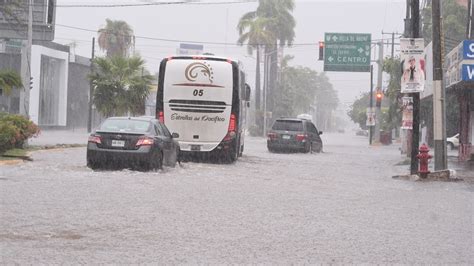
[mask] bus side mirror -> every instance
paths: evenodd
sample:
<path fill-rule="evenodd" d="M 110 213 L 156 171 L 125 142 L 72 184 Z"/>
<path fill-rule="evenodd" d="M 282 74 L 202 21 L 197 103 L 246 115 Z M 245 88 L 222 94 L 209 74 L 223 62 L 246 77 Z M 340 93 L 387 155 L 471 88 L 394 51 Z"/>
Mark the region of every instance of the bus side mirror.
<path fill-rule="evenodd" d="M 246 101 L 250 101 L 251 91 L 251 89 L 249 85 L 247 84 L 245 84 L 245 99 Z"/>

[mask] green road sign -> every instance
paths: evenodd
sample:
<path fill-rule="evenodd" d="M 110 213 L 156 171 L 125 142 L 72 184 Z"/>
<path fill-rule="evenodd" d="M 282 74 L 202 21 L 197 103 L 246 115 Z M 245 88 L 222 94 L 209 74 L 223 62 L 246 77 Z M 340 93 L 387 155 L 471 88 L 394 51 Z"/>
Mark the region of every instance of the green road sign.
<path fill-rule="evenodd" d="M 371 50 L 371 34 L 338 33 L 325 33 L 324 71 L 355 72 L 370 72 Z"/>

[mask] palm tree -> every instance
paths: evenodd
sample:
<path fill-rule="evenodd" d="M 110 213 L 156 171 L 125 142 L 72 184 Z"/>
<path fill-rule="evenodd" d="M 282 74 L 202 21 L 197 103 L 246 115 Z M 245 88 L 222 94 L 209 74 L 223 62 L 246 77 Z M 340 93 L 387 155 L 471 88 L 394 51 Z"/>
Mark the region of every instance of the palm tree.
<path fill-rule="evenodd" d="M 293 0 L 260 0 L 259 5 L 256 12 L 259 17 L 264 17 L 270 19 L 270 22 L 267 29 L 273 33 L 275 37 L 274 44 L 279 43 L 280 46 L 284 46 L 287 45 L 291 46 L 294 40 L 295 36 L 294 29 L 296 25 L 295 19 L 291 13 L 294 9 L 295 4 Z"/>
<path fill-rule="evenodd" d="M 273 111 L 274 107 L 274 91 L 276 90 L 278 69 L 278 54 L 277 52 L 278 46 L 282 47 L 286 45 L 292 46 L 295 36 L 294 30 L 296 23 L 294 18 L 291 13 L 294 8 L 294 0 L 259 0 L 259 5 L 256 11 L 256 16 L 266 18 L 268 23 L 265 28 L 272 33 L 273 39 L 270 45 L 265 45 L 265 60 L 267 60 L 264 66 L 269 66 L 269 73 L 270 75 L 268 79 L 266 102 L 268 110 Z"/>
<path fill-rule="evenodd" d="M 0 89 L 2 89 L 5 94 L 6 95 L 10 95 L 12 91 L 13 88 L 18 88 L 23 86 L 22 82 L 21 77 L 18 73 L 12 70 L 1 70 L 0 73 Z"/>
<path fill-rule="evenodd" d="M 128 58 L 116 56 L 109 58 L 98 58 L 93 61 L 98 72 L 90 77 L 94 88 L 93 101 L 100 113 L 107 117 L 115 115 L 123 115 L 128 114 L 137 115 L 144 114 L 145 101 L 149 93 L 149 87 L 153 79 L 151 75 L 144 73 L 144 60 L 137 56 Z"/>
<path fill-rule="evenodd" d="M 247 46 L 248 54 L 252 56 L 254 48 L 256 51 L 256 80 L 255 89 L 256 95 L 255 99 L 256 103 L 256 110 L 259 111 L 260 109 L 260 52 L 261 47 L 271 43 L 274 38 L 273 33 L 265 29 L 269 23 L 269 19 L 260 17 L 257 17 L 256 12 L 249 12 L 242 17 L 239 21 L 237 28 L 240 36 L 237 42 L 240 46 L 247 42 Z"/>
<path fill-rule="evenodd" d="M 106 51 L 107 57 L 120 56 L 124 57 L 128 55 L 128 51 L 131 47 L 134 40 L 133 31 L 131 27 L 125 21 L 117 20 L 106 19 L 106 26 L 98 31 L 99 34 L 98 39 L 99 48 Z"/>

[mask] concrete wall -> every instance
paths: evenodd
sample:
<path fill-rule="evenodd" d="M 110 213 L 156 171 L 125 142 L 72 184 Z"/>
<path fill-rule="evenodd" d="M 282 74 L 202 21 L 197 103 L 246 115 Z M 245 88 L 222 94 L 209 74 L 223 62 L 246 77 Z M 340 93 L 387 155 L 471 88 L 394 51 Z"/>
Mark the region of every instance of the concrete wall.
<path fill-rule="evenodd" d="M 68 95 L 67 99 L 68 105 L 67 127 L 71 129 L 82 128 L 87 128 L 88 114 L 89 91 L 90 85 L 88 77 L 90 73 L 90 62 L 88 58 L 83 58 L 76 56 L 74 63 L 69 63 Z"/>
<path fill-rule="evenodd" d="M 54 122 L 46 124 L 49 126 L 66 126 L 67 120 L 67 91 L 68 81 L 69 53 L 37 45 L 33 45 L 32 48 L 31 73 L 34 80 L 33 87 L 30 93 L 30 100 L 29 113 L 32 121 L 41 126 L 40 119 L 40 90 L 43 90 L 47 88 L 42 88 L 42 76 L 47 70 L 42 68 L 42 63 L 45 59 L 45 57 L 51 58 L 57 61 L 60 66 L 57 74 L 55 74 L 55 78 L 59 79 L 58 98 L 57 106 L 50 106 L 46 108 L 57 108 L 58 116 Z"/>

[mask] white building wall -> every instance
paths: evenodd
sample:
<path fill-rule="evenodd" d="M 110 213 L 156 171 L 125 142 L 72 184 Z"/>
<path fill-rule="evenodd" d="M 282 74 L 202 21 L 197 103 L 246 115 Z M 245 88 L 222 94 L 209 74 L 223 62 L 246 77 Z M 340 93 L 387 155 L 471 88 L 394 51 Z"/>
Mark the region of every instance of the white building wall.
<path fill-rule="evenodd" d="M 54 58 L 60 61 L 60 73 L 59 104 L 58 108 L 59 112 L 58 122 L 57 126 L 66 126 L 67 120 L 67 94 L 68 72 L 68 68 L 69 54 L 66 52 L 60 51 L 37 45 L 32 45 L 31 71 L 31 75 L 33 78 L 33 86 L 30 92 L 30 100 L 29 113 L 32 121 L 38 124 L 39 122 L 39 109 L 41 78 L 41 59 L 42 55 Z"/>

